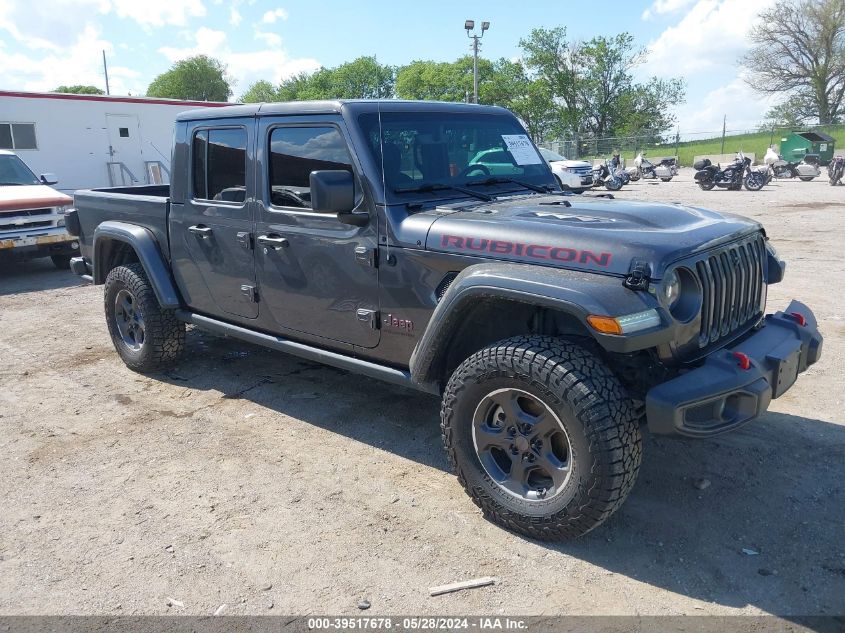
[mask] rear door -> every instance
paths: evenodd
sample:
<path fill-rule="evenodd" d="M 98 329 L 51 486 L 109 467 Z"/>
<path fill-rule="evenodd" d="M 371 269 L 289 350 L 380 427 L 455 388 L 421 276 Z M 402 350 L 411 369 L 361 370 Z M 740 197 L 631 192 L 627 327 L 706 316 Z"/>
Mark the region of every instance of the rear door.
<path fill-rule="evenodd" d="M 247 160 L 248 150 L 254 142 L 254 118 L 233 119 L 218 121 L 203 121 L 188 126 L 188 142 L 189 188 L 183 205 L 174 205 L 171 214 L 171 250 L 178 265 L 173 268 L 180 287 L 190 307 L 199 312 L 222 317 L 238 316 L 251 319 L 258 316 L 253 250 L 254 171 L 252 162 Z"/>
<path fill-rule="evenodd" d="M 378 315 L 377 226 L 374 209 L 368 208 L 356 177 L 356 197 L 359 211 L 369 210 L 371 220 L 367 226 L 357 227 L 339 222 L 336 215 L 312 212 L 310 205 L 309 177 L 312 170 L 348 170 L 355 174 L 360 172 L 347 142 L 343 121 L 340 117 L 328 116 L 305 121 L 294 117 L 259 119 L 257 156 L 262 167 L 258 182 L 256 240 L 256 263 L 263 318 L 271 318 L 280 330 L 291 330 L 363 347 L 374 347 L 379 343 Z"/>

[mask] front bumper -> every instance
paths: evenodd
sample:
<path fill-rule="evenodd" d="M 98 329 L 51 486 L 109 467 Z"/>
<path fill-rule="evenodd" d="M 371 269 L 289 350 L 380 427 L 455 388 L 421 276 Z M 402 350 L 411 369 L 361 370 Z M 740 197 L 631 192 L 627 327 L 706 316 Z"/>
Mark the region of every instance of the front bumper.
<path fill-rule="evenodd" d="M 702 365 L 651 389 L 646 396 L 646 414 L 650 431 L 658 434 L 694 437 L 708 437 L 735 429 L 765 412 L 771 400 L 780 396 L 792 386 L 798 375 L 820 358 L 823 341 L 814 315 L 808 307 L 797 301 L 792 301 L 785 311 L 766 316 L 763 327 L 729 349 L 723 349 L 710 355 Z"/>
<path fill-rule="evenodd" d="M 66 230 L 62 229 L 49 234 L 33 235 L 23 235 L 12 238 L 0 239 L 0 259 L 7 260 L 25 260 L 53 255 L 60 255 L 75 254 L 79 252 L 79 244 L 78 239 L 68 234 Z"/>

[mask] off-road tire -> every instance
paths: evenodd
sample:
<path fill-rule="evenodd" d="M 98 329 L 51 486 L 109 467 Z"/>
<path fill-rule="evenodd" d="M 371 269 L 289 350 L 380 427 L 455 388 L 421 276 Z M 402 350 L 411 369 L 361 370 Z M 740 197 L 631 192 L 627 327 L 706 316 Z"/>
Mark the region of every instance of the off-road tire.
<path fill-rule="evenodd" d="M 64 254 L 66 255 L 52 255 L 50 256 L 53 263 L 56 268 L 62 270 L 70 270 L 70 263 L 71 255 Z"/>
<path fill-rule="evenodd" d="M 463 362 L 452 375 L 444 392 L 441 411 L 441 432 L 450 463 L 464 489 L 490 520 L 510 530 L 539 540 L 559 540 L 581 536 L 601 524 L 620 507 L 633 487 L 641 463 L 642 447 L 638 416 L 635 405 L 618 380 L 598 357 L 577 345 L 550 336 L 519 336 L 496 343 L 479 351 Z M 517 389 L 537 398 L 554 413 L 568 437 L 571 448 L 571 474 L 559 492 L 549 499 L 528 500 L 507 492 L 492 479 L 482 464 L 474 444 L 473 417 L 486 395 L 504 388 Z"/>
<path fill-rule="evenodd" d="M 185 324 L 176 318 L 173 310 L 162 309 L 142 265 L 138 262 L 112 268 L 106 279 L 104 290 L 104 305 L 107 324 L 115 349 L 128 368 L 141 373 L 151 373 L 160 371 L 173 365 L 182 357 L 185 345 Z M 125 289 L 132 296 L 134 308 L 142 315 L 144 330 L 144 337 L 139 349 L 133 349 L 125 343 L 117 324 L 115 300 L 118 294 Z"/>

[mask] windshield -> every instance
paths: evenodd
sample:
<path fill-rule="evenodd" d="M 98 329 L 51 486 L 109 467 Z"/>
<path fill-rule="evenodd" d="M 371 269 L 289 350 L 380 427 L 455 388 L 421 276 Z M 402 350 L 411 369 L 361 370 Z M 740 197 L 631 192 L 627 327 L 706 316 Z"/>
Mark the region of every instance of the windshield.
<path fill-rule="evenodd" d="M 15 155 L 0 154 L 0 186 L 7 185 L 38 185 L 40 182 L 20 158 Z"/>
<path fill-rule="evenodd" d="M 565 157 L 551 150 L 543 148 L 539 148 L 540 153 L 545 160 L 550 162 L 557 161 L 563 161 L 567 160 Z"/>
<path fill-rule="evenodd" d="M 359 121 L 375 163 L 380 170 L 383 164 L 385 184 L 389 200 L 400 201 L 419 195 L 430 197 L 463 197 L 468 194 L 454 187 L 476 186 L 489 193 L 496 193 L 495 188 L 511 190 L 541 186 L 555 187 L 554 177 L 517 120 L 511 116 L 484 113 L 412 112 L 387 112 L 381 114 L 382 134 L 380 139 L 378 112 L 360 115 Z M 383 162 L 381 153 L 382 143 L 384 150 Z"/>

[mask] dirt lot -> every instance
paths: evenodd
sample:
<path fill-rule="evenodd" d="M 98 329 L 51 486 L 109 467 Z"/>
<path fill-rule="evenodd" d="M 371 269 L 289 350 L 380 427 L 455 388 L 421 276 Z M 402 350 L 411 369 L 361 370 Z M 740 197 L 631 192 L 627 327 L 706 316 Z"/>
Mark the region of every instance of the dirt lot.
<path fill-rule="evenodd" d="M 786 281 L 769 289 L 769 310 L 782 309 L 793 296 L 813 306 L 826 339 L 824 356 L 761 421 L 711 442 L 646 438 L 644 464 L 629 502 L 607 524 L 577 542 L 550 545 L 531 542 L 486 522 L 449 473 L 440 443 L 436 399 L 193 330 L 189 333 L 187 358 L 171 374 L 146 377 L 128 371 L 113 352 L 102 316 L 101 288 L 82 285 L 71 274 L 54 270 L 48 261 L 9 267 L 0 272 L 0 614 L 211 614 L 225 603 L 225 614 L 360 613 L 355 604 L 365 598 L 373 604 L 367 614 L 845 614 L 845 422 L 842 363 L 845 352 L 845 265 L 841 250 L 845 220 L 845 187 L 831 188 L 825 181 L 777 183 L 758 193 L 697 190 L 688 171 L 669 183 L 632 183 L 617 197 L 687 203 L 744 214 L 762 221 L 788 264 Z M 427 587 L 487 575 L 500 579 L 496 586 L 432 598 Z M 692 484 L 701 477 L 712 483 L 702 491 Z"/>

